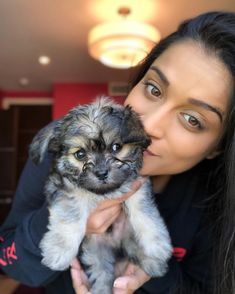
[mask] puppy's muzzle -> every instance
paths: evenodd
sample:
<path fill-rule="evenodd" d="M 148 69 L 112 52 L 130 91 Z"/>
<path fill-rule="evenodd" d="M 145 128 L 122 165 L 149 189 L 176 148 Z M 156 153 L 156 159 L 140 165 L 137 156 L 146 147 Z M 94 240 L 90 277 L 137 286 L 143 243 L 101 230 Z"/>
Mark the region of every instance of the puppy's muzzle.
<path fill-rule="evenodd" d="M 95 164 L 91 162 L 88 162 L 84 164 L 83 168 L 83 172 L 88 172 L 88 171 L 93 173 L 99 180 L 103 181 L 108 178 L 108 172 L 109 174 L 108 168 L 102 165 L 100 166 L 101 165 L 96 166 Z"/>

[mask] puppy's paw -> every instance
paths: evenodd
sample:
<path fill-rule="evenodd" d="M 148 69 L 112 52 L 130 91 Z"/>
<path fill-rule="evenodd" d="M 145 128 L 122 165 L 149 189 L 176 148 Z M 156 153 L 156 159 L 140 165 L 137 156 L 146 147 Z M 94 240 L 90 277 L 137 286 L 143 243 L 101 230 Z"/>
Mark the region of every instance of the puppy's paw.
<path fill-rule="evenodd" d="M 168 267 L 167 262 L 163 262 L 163 261 L 156 258 L 152 259 L 153 258 L 146 258 L 142 260 L 140 265 L 141 267 L 149 276 L 154 277 L 160 277 L 164 276 L 168 269 Z"/>
<path fill-rule="evenodd" d="M 163 238 L 155 237 L 152 241 L 152 242 L 147 243 L 146 242 L 142 248 L 142 252 L 143 256 L 140 260 L 141 266 L 147 274 L 153 277 L 160 277 L 164 275 L 167 271 L 168 269 L 168 260 L 171 258 L 173 250 L 172 247 L 170 240 L 167 235 Z"/>
<path fill-rule="evenodd" d="M 42 260 L 42 264 L 43 264 L 49 268 L 56 271 L 62 271 L 68 268 L 69 268 L 70 262 L 70 261 L 64 259 L 64 257 L 58 253 L 59 254 L 56 254 L 48 256 L 44 256 Z"/>
<path fill-rule="evenodd" d="M 42 264 L 43 264 L 53 270 L 59 271 L 63 271 L 69 267 L 72 260 L 76 255 L 78 250 L 77 246 L 75 246 L 63 238 L 63 236 L 54 236 L 54 234 L 50 234 L 50 232 L 46 233 L 40 244 L 40 247 L 42 251 Z"/>

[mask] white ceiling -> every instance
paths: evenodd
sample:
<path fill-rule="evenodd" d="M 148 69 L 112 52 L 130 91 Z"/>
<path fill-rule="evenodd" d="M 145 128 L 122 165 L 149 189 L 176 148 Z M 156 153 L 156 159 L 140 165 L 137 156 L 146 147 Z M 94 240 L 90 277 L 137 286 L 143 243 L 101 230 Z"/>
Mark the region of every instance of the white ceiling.
<path fill-rule="evenodd" d="M 111 0 L 0 0 L 0 89 L 7 91 L 12 90 L 41 90 L 46 91 L 51 90 L 54 82 L 94 82 L 127 81 L 130 74 L 130 70 L 119 70 L 106 67 L 88 56 L 87 45 L 87 39 L 88 31 L 95 25 L 101 22 L 118 19 L 117 9 L 121 6 L 129 6 L 132 12 L 129 18 L 148 22 L 158 27 L 163 37 L 173 31 L 181 21 L 205 11 L 214 10 L 227 10 L 235 12 L 235 0 Z M 38 64 L 37 59 L 41 54 L 50 55 L 52 64 L 46 67 Z M 29 78 L 29 85 L 21 87 L 18 80 L 22 77 Z"/>

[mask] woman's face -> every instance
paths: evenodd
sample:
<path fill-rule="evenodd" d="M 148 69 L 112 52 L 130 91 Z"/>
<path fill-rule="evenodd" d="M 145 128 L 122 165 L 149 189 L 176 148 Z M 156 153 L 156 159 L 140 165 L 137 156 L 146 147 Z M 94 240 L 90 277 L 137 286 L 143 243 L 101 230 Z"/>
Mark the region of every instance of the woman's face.
<path fill-rule="evenodd" d="M 151 138 L 152 142 L 148 149 L 144 154 L 144 164 L 141 173 L 144 175 L 170 175 L 179 173 L 189 169 L 201 161 L 206 158 L 210 159 L 216 156 L 218 142 L 222 133 L 230 95 L 232 90 L 232 78 L 229 72 L 223 63 L 214 55 L 209 53 L 198 44 L 191 41 L 186 41 L 173 45 L 169 48 L 155 60 L 143 78 L 132 90 L 124 103 L 131 105 L 136 112 L 140 114 L 143 123 L 146 131 Z"/>

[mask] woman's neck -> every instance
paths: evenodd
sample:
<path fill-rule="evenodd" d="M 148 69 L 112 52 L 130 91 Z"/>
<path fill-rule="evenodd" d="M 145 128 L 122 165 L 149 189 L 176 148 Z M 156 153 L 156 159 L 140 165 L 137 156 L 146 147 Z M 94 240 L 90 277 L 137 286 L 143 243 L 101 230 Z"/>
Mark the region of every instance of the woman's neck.
<path fill-rule="evenodd" d="M 156 193 L 161 193 L 167 185 L 171 177 L 171 175 L 162 175 L 158 176 L 155 176 L 151 177 L 153 187 L 153 191 Z"/>

